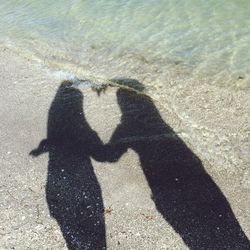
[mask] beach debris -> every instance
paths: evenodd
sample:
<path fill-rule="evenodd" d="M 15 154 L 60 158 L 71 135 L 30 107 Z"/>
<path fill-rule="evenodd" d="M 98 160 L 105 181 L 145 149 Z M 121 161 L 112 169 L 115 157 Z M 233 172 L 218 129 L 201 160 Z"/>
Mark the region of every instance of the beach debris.
<path fill-rule="evenodd" d="M 139 213 L 146 218 L 148 220 L 154 220 L 155 218 L 155 216 L 147 215 L 143 213 Z"/>
<path fill-rule="evenodd" d="M 110 205 L 109 207 L 104 209 L 104 214 L 109 214 L 110 216 L 113 210 Z"/>
<path fill-rule="evenodd" d="M 106 90 L 109 84 L 107 83 L 102 82 L 98 81 L 94 81 L 87 79 L 83 80 L 76 78 L 75 78 L 73 82 L 72 88 L 73 87 L 83 89 L 91 88 L 94 91 L 99 95 Z"/>

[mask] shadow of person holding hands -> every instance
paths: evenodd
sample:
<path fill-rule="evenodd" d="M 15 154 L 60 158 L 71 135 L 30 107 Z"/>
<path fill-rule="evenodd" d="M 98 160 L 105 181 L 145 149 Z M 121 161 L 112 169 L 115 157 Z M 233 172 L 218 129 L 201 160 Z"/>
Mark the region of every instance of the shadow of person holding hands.
<path fill-rule="evenodd" d="M 137 81 L 132 79 L 113 79 L 117 84 L 126 86 L 125 88 L 120 87 L 117 92 L 117 98 L 122 114 L 121 121 L 112 136 L 109 142 L 106 146 L 108 152 L 106 161 L 115 162 L 130 148 L 138 154 L 142 168 L 152 193 L 152 197 L 157 209 L 164 218 L 182 238 L 186 245 L 191 249 L 219 249 L 230 249 L 234 250 L 239 249 L 245 250 L 250 248 L 249 241 L 242 230 L 233 213 L 225 197 L 218 187 L 207 173 L 198 157 L 194 154 L 168 125 L 163 120 L 153 102 L 149 97 L 128 89 L 126 87 L 137 88 L 140 92 L 145 87 Z"/>
<path fill-rule="evenodd" d="M 91 164 L 90 156 L 99 161 L 104 161 L 102 150 L 102 143 L 95 132 L 91 129 L 85 118 L 83 110 L 83 95 L 79 90 L 73 87 L 71 82 L 65 81 L 60 86 L 52 103 L 49 111 L 47 129 L 47 139 L 42 140 L 39 146 L 30 153 L 33 156 L 38 156 L 43 153 L 49 152 L 48 171 L 46 189 L 46 198 L 51 216 L 55 218 L 60 227 L 69 249 L 106 249 L 105 226 L 103 211 L 104 209 L 101 189 Z"/>

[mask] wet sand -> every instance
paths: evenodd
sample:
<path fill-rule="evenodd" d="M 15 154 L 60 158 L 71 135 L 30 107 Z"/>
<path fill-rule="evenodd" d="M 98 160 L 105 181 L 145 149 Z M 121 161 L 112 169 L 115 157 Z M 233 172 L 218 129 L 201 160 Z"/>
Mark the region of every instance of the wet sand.
<path fill-rule="evenodd" d="M 46 69 L 27 59 L 23 58 L 6 48 L 1 47 L 0 54 L 1 60 L 0 64 L 1 82 L 0 86 L 1 152 L 0 164 L 1 168 L 0 193 L 1 204 L 0 247 L 4 249 L 67 249 L 61 230 L 55 220 L 51 217 L 45 195 L 47 178 L 48 154 L 46 153 L 34 158 L 29 155 L 32 150 L 37 148 L 41 140 L 47 137 L 47 122 L 49 109 L 59 87 L 64 78 L 49 74 Z M 175 80 L 167 79 L 161 89 L 159 83 L 156 90 L 152 89 L 147 91 L 165 123 L 173 129 L 178 137 L 182 139 L 190 150 L 200 159 L 204 168 L 223 193 L 242 229 L 250 238 L 249 216 L 250 196 L 249 198 L 250 180 L 249 172 L 250 156 L 249 148 L 250 144 L 249 132 L 250 92 L 246 91 L 225 89 L 191 80 L 185 82 L 180 79 Z M 141 168 L 138 154 L 131 148 L 116 162 L 99 162 L 91 157 L 91 162 L 102 193 L 106 231 L 106 240 L 108 249 L 187 249 L 183 240 L 164 219 L 158 211 L 151 197 L 151 191 Z M 80 88 L 84 96 L 84 111 L 86 119 L 91 127 L 105 144 L 107 143 L 121 121 L 121 111 L 117 101 L 117 88 L 108 88 L 105 93 L 99 96 L 89 88 L 84 89 Z M 137 79 L 142 81 L 142 75 Z M 147 78 L 144 83 L 147 87 Z"/>

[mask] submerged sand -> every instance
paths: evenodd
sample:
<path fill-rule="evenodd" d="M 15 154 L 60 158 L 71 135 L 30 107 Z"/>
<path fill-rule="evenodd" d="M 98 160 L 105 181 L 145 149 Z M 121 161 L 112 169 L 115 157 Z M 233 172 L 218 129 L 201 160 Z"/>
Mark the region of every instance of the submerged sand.
<path fill-rule="evenodd" d="M 47 174 L 48 154 L 44 154 L 34 159 L 29 154 L 47 135 L 47 123 L 48 111 L 59 86 L 64 79 L 66 75 L 48 74 L 49 71 L 29 60 L 19 56 L 7 48 L 0 48 L 0 71 L 1 75 L 0 94 L 0 121 L 1 140 L 0 167 L 1 171 L 0 180 L 0 216 L 1 220 L 0 231 L 1 238 L 0 243 L 0 249 L 67 249 L 65 241 L 58 225 L 50 216 L 45 196 L 45 190 Z M 190 80 L 173 79 L 167 79 L 162 87 L 158 84 L 156 90 L 151 88 L 146 91 L 152 98 L 163 119 L 200 159 L 204 167 L 223 193 L 230 205 L 241 227 L 247 236 L 250 237 L 249 215 L 250 197 L 250 174 L 249 170 L 250 160 L 250 92 L 246 90 L 232 90 Z M 101 188 L 105 208 L 106 238 L 108 249 L 185 249 L 186 247 L 182 239 L 162 217 L 156 209 L 151 197 L 151 192 L 140 166 L 139 156 L 130 148 L 116 163 L 102 163 L 91 160 L 96 175 Z M 96 131 L 103 142 L 107 143 L 120 121 L 121 111 L 117 103 L 116 88 L 107 88 L 106 93 L 99 96 L 89 88 L 80 88 L 84 95 L 84 110 L 86 118 L 92 129 Z M 144 80 L 139 76 L 139 81 Z M 147 78 L 145 82 L 147 87 Z"/>

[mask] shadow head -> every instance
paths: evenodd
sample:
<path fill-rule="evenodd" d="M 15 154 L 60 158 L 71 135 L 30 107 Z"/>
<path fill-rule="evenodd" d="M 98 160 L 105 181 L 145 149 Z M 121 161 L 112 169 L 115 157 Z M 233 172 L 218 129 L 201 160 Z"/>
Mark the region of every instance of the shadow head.
<path fill-rule="evenodd" d="M 146 112 L 146 109 L 148 112 L 152 112 L 152 109 L 155 109 L 152 101 L 150 97 L 144 93 L 145 87 L 142 83 L 135 79 L 125 78 L 114 78 L 109 81 L 115 82 L 117 86 L 115 87 L 119 87 L 117 93 L 117 100 L 123 114 L 137 114 L 142 112 Z"/>
<path fill-rule="evenodd" d="M 142 92 L 145 90 L 145 86 L 137 80 L 136 79 L 128 78 L 121 78 L 117 77 L 119 78 L 112 78 L 110 81 L 118 85 L 122 88 L 126 89 L 130 89 L 131 91 Z"/>

